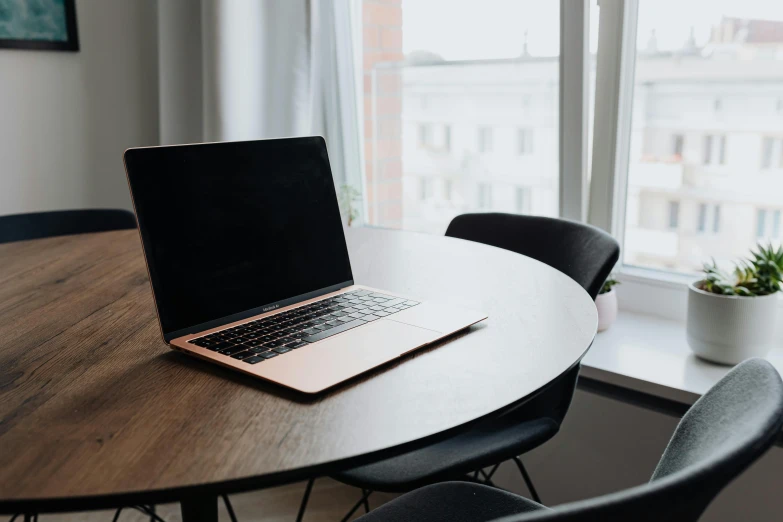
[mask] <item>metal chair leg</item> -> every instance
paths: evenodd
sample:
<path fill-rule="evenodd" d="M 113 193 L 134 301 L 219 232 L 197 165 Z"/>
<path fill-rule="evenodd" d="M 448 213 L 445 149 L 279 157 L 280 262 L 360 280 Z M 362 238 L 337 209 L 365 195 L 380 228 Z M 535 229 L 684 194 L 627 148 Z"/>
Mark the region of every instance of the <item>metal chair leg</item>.
<path fill-rule="evenodd" d="M 371 491 L 367 490 L 363 490 L 363 493 L 365 513 L 369 513 L 370 512 L 369 497 L 371 493 Z"/>
<path fill-rule="evenodd" d="M 535 488 L 529 475 L 522 462 L 516 455 L 513 459 L 517 466 L 534 501 L 542 505 L 542 503 Z"/>
<path fill-rule="evenodd" d="M 315 478 L 308 480 L 300 507 L 296 520 L 296 522 L 302 522 L 306 508 L 314 483 Z"/>
<path fill-rule="evenodd" d="M 354 513 L 358 510 L 360 506 L 365 505 L 365 509 L 369 509 L 368 499 L 372 492 L 368 490 L 363 490 L 363 494 L 361 498 L 344 517 L 341 522 L 347 522 Z"/>

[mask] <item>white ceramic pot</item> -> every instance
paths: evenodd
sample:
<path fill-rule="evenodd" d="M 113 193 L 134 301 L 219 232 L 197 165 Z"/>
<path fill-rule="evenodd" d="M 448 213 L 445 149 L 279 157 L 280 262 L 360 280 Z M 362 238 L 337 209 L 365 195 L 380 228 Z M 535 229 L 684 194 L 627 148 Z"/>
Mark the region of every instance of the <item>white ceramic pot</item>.
<path fill-rule="evenodd" d="M 608 329 L 615 320 L 618 313 L 618 307 L 617 294 L 613 288 L 609 292 L 598 295 L 595 302 L 598 314 L 598 331 L 600 332 Z"/>
<path fill-rule="evenodd" d="M 773 346 L 778 300 L 778 293 L 765 296 L 751 297 L 727 296 L 710 293 L 700 289 L 701 280 L 689 285 L 687 315 L 687 340 L 694 353 L 699 357 L 718 363 L 734 365 L 748 358 L 765 356 Z"/>

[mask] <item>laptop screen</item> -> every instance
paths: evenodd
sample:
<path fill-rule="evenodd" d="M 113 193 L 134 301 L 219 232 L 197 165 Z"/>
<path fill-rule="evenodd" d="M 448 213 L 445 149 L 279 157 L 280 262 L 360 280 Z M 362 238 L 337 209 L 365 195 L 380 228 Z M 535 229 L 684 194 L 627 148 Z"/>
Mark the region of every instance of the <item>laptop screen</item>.
<path fill-rule="evenodd" d="M 163 333 L 184 335 L 188 328 L 231 317 L 231 321 L 244 318 L 236 314 L 256 315 L 271 305 L 333 287 L 330 291 L 352 284 L 352 274 L 332 175 L 323 138 L 308 137 L 271 140 L 132 149 L 125 152 L 125 162 Z"/>

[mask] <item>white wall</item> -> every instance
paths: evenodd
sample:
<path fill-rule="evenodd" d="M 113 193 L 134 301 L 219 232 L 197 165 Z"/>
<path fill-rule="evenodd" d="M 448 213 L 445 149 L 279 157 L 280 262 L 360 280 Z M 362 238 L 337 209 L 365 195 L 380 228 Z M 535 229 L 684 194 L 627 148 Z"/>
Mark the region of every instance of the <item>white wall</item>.
<path fill-rule="evenodd" d="M 81 49 L 77 53 L 42 51 L 0 50 L 0 215 L 31 211 L 94 207 L 131 207 L 122 161 L 122 153 L 127 147 L 158 144 L 157 8 L 155 0 L 76 0 L 77 20 Z"/>

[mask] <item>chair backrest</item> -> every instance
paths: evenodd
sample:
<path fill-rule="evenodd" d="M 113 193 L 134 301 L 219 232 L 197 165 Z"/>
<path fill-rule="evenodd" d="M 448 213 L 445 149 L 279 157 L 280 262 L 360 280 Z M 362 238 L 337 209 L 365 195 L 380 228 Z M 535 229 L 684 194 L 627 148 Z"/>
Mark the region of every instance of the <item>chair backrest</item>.
<path fill-rule="evenodd" d="M 619 245 L 610 235 L 595 227 L 562 219 L 533 216 L 498 213 L 478 213 L 456 216 L 447 227 L 446 236 L 482 243 L 512 251 L 538 260 L 566 274 L 578 283 L 595 299 L 619 257 Z M 560 424 L 563 420 L 572 400 L 579 372 L 578 365 L 533 399 L 521 406 L 518 410 L 508 414 L 526 418 L 545 416 Z"/>
<path fill-rule="evenodd" d="M 86 209 L 82 210 L 73 210 L 42 212 L 0 216 L 0 243 L 4 243 L 65 235 L 136 228 L 136 220 L 134 214 L 130 211 L 118 209 Z"/>
<path fill-rule="evenodd" d="M 594 300 L 619 257 L 619 245 L 610 235 L 595 227 L 567 220 L 545 217 L 496 213 L 463 214 L 454 218 L 447 228 L 446 236 L 478 242 L 512 251 L 538 260 L 566 274 L 579 283 Z"/>
<path fill-rule="evenodd" d="M 696 521 L 721 490 L 769 449 L 779 435 L 783 422 L 783 383 L 776 369 L 767 361 L 760 359 L 750 359 L 734 368 L 690 408 L 677 427 L 649 483 L 603 497 L 562 505 L 550 510 L 502 518 L 496 522 L 625 522 Z"/>

